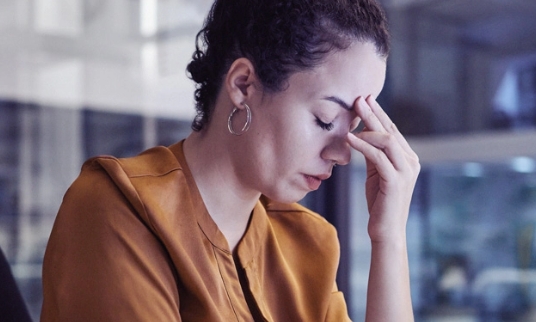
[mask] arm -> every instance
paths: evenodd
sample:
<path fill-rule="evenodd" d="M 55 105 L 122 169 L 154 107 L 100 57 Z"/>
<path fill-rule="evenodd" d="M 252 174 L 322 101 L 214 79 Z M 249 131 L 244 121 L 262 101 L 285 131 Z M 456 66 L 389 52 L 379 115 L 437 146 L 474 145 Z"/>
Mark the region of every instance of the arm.
<path fill-rule="evenodd" d="M 368 227 L 368 232 L 371 239 L 372 253 L 367 299 L 366 321 L 370 322 L 387 321 L 414 321 L 410 293 L 409 272 L 406 243 L 406 226 L 411 198 L 420 167 L 417 155 L 412 150 L 404 138 L 390 119 L 370 95 L 367 99 L 359 98 L 354 105 L 357 115 L 365 125 L 365 130 L 358 134 L 348 134 L 348 141 L 351 146 L 365 156 L 367 168 L 366 195 L 370 217 Z"/>

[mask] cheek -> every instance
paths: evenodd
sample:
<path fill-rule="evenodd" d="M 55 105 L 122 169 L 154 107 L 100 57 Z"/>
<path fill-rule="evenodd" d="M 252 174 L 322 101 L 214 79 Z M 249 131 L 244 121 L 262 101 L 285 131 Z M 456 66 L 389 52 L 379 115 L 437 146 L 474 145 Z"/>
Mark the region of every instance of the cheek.
<path fill-rule="evenodd" d="M 288 101 L 286 105 L 269 106 L 272 112 L 263 115 L 259 118 L 259 122 L 263 122 L 259 127 L 257 145 L 257 149 L 262 150 L 262 158 L 266 164 L 264 170 L 273 169 L 270 172 L 282 175 L 288 171 L 292 171 L 306 163 L 308 158 L 312 158 L 312 154 L 322 139 L 322 131 L 316 124 L 313 116 L 306 106 L 302 106 L 297 104 L 288 104 Z"/>
<path fill-rule="evenodd" d="M 281 156 L 290 169 L 289 170 L 309 171 L 311 165 L 320 155 L 322 148 L 324 145 L 325 136 L 323 136 L 321 130 L 315 129 L 314 126 L 296 128 L 297 131 L 293 131 L 282 138 L 284 147 L 282 150 Z"/>

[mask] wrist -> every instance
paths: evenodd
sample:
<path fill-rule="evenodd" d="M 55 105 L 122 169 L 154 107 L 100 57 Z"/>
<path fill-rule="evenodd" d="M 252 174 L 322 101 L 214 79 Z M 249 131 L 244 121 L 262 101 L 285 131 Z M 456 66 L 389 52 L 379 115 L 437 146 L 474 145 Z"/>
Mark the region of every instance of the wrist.
<path fill-rule="evenodd" d="M 372 243 L 397 243 L 406 242 L 406 225 L 401 223 L 397 224 L 383 225 L 375 225 L 369 222 L 368 231 L 369 237 Z"/>
<path fill-rule="evenodd" d="M 403 245 L 405 248 L 406 244 L 407 238 L 405 230 L 404 231 L 388 232 L 381 233 L 375 232 L 373 233 L 369 232 L 369 235 L 372 246 L 377 245 L 379 246 L 383 245 L 391 247 L 399 245 Z"/>

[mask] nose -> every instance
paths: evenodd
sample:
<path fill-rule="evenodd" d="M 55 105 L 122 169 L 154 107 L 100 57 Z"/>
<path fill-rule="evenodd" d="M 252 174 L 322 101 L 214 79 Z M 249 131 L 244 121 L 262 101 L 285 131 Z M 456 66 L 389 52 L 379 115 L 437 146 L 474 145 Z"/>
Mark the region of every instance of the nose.
<path fill-rule="evenodd" d="M 351 159 L 351 149 L 346 139 L 346 134 L 342 135 L 333 136 L 325 147 L 322 151 L 321 156 L 324 159 L 332 162 L 339 165 L 345 165 L 349 163 Z"/>

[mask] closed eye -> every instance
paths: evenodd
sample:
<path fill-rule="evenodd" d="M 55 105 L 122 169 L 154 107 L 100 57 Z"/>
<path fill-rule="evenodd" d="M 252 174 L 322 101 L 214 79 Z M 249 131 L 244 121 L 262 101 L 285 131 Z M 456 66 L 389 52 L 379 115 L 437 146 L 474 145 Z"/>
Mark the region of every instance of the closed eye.
<path fill-rule="evenodd" d="M 324 130 L 330 131 L 334 128 L 334 124 L 332 123 L 326 123 L 322 121 L 317 117 L 316 118 L 316 122 L 319 127 L 320 127 Z"/>

